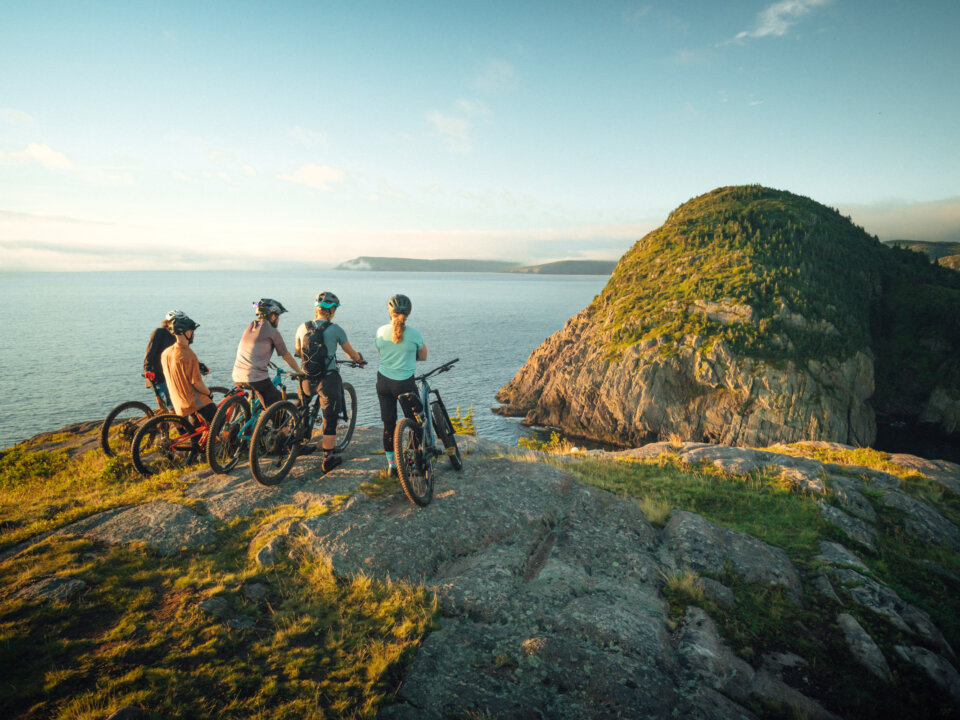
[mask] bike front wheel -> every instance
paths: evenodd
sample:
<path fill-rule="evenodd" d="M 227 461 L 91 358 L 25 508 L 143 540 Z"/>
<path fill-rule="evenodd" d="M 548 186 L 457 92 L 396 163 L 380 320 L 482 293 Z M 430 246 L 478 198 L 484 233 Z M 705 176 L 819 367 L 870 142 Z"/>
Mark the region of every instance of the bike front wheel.
<path fill-rule="evenodd" d="M 350 383 L 342 382 L 343 391 L 344 413 L 346 420 L 341 417 L 337 425 L 336 439 L 336 443 L 333 449 L 336 452 L 342 452 L 350 442 L 356 426 L 357 410 L 357 395 L 353 386 Z"/>
<path fill-rule="evenodd" d="M 199 453 L 199 441 L 194 429 L 186 419 L 175 415 L 162 415 L 151 418 L 138 429 L 131 446 L 131 452 L 134 465 L 141 474 L 148 476 L 168 470 L 186 468 L 194 463 Z"/>
<path fill-rule="evenodd" d="M 431 502 L 433 494 L 433 474 L 430 468 L 430 458 L 426 457 L 421 443 L 422 431 L 416 422 L 409 418 L 403 418 L 397 424 L 394 435 L 394 449 L 399 479 L 405 495 L 418 506 L 426 506 Z"/>
<path fill-rule="evenodd" d="M 436 401 L 431 404 L 431 414 L 434 428 L 445 449 L 446 454 L 452 467 L 457 471 L 461 471 L 463 466 L 462 457 L 456 439 L 454 428 L 445 407 L 442 402 Z"/>
<path fill-rule="evenodd" d="M 206 450 L 207 461 L 214 472 L 224 474 L 233 469 L 243 454 L 246 444 L 241 432 L 250 419 L 251 411 L 249 404 L 243 395 L 235 395 L 224 402 L 218 409 L 211 423 Z"/>
<path fill-rule="evenodd" d="M 290 401 L 278 401 L 262 413 L 256 424 L 250 441 L 249 460 L 251 472 L 257 481 L 266 486 L 274 486 L 281 482 L 288 473 L 295 461 L 299 445 L 297 407 Z"/>
<path fill-rule="evenodd" d="M 140 425 L 148 418 L 152 417 L 152 411 L 146 404 L 138 401 L 128 401 L 120 404 L 111 410 L 101 426 L 100 435 L 100 446 L 104 453 L 109 457 L 121 456 L 129 453 L 131 443 Z"/>

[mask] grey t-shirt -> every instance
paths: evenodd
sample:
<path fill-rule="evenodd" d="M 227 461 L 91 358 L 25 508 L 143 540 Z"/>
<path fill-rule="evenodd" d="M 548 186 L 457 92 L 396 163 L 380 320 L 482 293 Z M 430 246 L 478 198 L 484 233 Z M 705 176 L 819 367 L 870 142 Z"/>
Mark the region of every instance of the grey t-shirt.
<path fill-rule="evenodd" d="M 249 383 L 264 380 L 270 378 L 268 364 L 275 350 L 280 355 L 288 352 L 281 335 L 278 330 L 265 320 L 254 320 L 245 330 L 239 343 L 232 375 L 233 383 Z"/>
<path fill-rule="evenodd" d="M 328 359 L 327 371 L 333 370 L 337 370 L 335 358 L 338 346 L 345 344 L 348 340 L 345 331 L 338 325 L 332 322 L 324 331 L 324 344 L 327 350 Z M 297 356 L 303 359 L 299 351 L 302 346 L 304 336 L 306 335 L 309 325 L 319 328 L 325 321 L 317 320 L 309 323 L 305 322 L 298 328 L 295 340 L 295 347 L 297 350 Z"/>

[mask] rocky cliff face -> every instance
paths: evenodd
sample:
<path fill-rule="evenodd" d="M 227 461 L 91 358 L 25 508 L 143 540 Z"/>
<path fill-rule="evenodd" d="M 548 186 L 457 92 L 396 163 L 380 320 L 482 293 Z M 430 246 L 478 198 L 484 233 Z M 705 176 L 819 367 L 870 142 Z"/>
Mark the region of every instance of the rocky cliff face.
<path fill-rule="evenodd" d="M 808 439 L 836 441 L 854 445 L 869 445 L 876 435 L 875 417 L 868 401 L 874 390 L 874 367 L 869 352 L 858 352 L 846 360 L 788 362 L 782 367 L 735 355 L 723 340 L 704 348 L 704 337 L 689 336 L 679 345 L 653 339 L 633 344 L 616 360 L 607 360 L 597 330 L 584 312 L 570 319 L 564 328 L 535 350 L 515 378 L 497 394 L 506 414 L 525 415 L 525 423 L 558 427 L 570 434 L 616 444 L 632 445 L 673 436 L 732 445 L 757 446 Z"/>
<path fill-rule="evenodd" d="M 928 336 L 941 332 L 928 318 L 940 317 L 950 301 L 960 300 L 960 282 L 935 286 L 936 292 L 919 300 L 909 295 L 916 288 L 930 288 L 929 273 L 947 273 L 923 260 L 910 259 L 909 273 L 897 267 L 898 255 L 917 255 L 887 248 L 835 212 L 806 198 L 754 186 L 722 189 L 693 200 L 673 212 L 664 226 L 639 241 L 621 260 L 603 294 L 533 352 L 515 377 L 497 393 L 504 414 L 524 416 L 526 424 L 555 426 L 571 435 L 624 445 L 677 436 L 685 440 L 752 446 L 807 439 L 870 446 L 876 437 L 875 409 L 902 414 L 905 407 L 917 419 L 938 424 L 948 433 L 958 428 L 957 394 L 946 370 L 960 345 L 957 331 L 949 331 L 932 344 Z M 927 319 L 920 324 L 911 313 L 914 306 Z"/>

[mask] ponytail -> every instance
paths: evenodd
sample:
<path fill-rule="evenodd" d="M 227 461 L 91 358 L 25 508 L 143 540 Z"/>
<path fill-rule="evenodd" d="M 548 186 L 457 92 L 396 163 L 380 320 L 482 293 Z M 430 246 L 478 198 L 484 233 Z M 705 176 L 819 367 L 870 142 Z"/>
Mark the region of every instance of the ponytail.
<path fill-rule="evenodd" d="M 405 330 L 406 315 L 397 313 L 391 313 L 393 336 L 393 343 L 398 344 L 402 341 Z"/>

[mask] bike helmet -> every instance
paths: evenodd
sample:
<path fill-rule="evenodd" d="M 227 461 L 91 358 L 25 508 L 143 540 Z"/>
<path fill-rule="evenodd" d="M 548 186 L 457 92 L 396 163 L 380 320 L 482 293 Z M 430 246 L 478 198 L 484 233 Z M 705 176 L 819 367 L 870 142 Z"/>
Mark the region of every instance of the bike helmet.
<path fill-rule="evenodd" d="M 271 314 L 281 314 L 287 312 L 286 308 L 278 301 L 268 298 L 261 298 L 261 299 L 253 303 L 257 315 L 265 317 Z"/>
<path fill-rule="evenodd" d="M 407 296 L 400 294 L 395 294 L 387 301 L 387 306 L 390 311 L 398 314 L 409 315 L 412 309 L 412 302 Z"/>
<path fill-rule="evenodd" d="M 340 306 L 340 302 L 337 296 L 333 292 L 325 291 L 318 294 L 315 299 L 315 307 L 320 307 L 326 309 L 338 307 Z"/>
<path fill-rule="evenodd" d="M 180 317 L 186 317 L 186 314 L 181 310 L 172 310 L 167 312 L 164 319 L 167 321 L 172 321 Z"/>
<path fill-rule="evenodd" d="M 174 335 L 183 335 L 190 330 L 194 330 L 200 325 L 181 312 L 181 315 L 173 319 L 172 324 L 172 330 Z"/>

